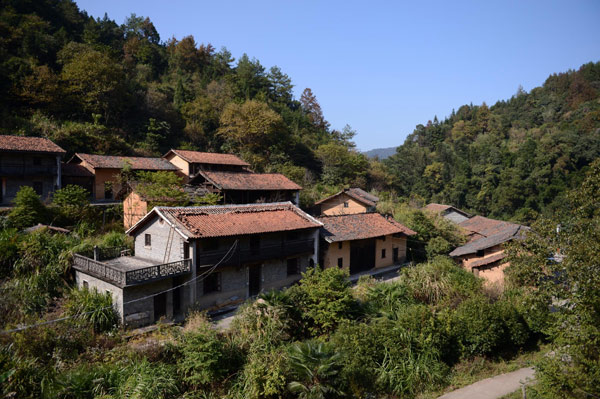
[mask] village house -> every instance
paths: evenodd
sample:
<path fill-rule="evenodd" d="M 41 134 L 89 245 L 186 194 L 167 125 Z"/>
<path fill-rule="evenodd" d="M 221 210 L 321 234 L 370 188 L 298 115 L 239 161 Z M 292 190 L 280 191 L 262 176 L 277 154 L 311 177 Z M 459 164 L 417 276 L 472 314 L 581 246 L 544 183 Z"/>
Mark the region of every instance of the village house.
<path fill-rule="evenodd" d="M 317 218 L 323 225 L 320 235 L 321 239 L 320 263 L 324 268 L 337 267 L 348 270 L 352 274 L 404 263 L 406 259 L 406 238 L 417 233 L 390 218 L 386 218 L 378 213 L 363 213 L 358 214 L 323 216 Z"/>
<path fill-rule="evenodd" d="M 368 212 L 374 212 L 379 198 L 359 188 L 348 188 L 315 203 L 315 213 L 321 215 L 333 215 L 356 214 Z"/>
<path fill-rule="evenodd" d="M 170 206 L 178 206 L 192 204 L 200 198 L 210 192 L 202 187 L 192 186 L 188 184 L 181 187 L 181 191 L 184 195 L 179 199 L 162 197 L 158 198 L 150 198 L 140 190 L 137 182 L 131 182 L 126 189 L 116 196 L 123 198 L 123 218 L 124 228 L 127 230 L 145 216 L 154 204 Z"/>
<path fill-rule="evenodd" d="M 66 151 L 48 139 L 39 137 L 29 137 L 0 135 L 0 204 L 9 205 L 14 199 L 21 186 L 31 186 L 43 200 L 49 199 L 55 191 L 62 187 L 61 160 Z"/>
<path fill-rule="evenodd" d="M 297 205 L 299 204 L 299 191 L 303 188 L 281 174 L 271 173 L 233 172 L 211 171 L 201 171 L 190 181 L 190 185 L 202 187 L 210 192 L 217 193 L 223 196 L 223 202 L 227 204 L 236 204 L 282 202 L 289 201 Z"/>
<path fill-rule="evenodd" d="M 77 286 L 82 287 L 94 287 L 103 292 L 110 292 L 125 326 L 136 326 L 153 323 L 161 317 L 179 319 L 192 304 L 199 308 L 210 310 L 239 303 L 264 291 L 286 287 L 300 279 L 300 273 L 316 264 L 318 252 L 318 236 L 321 223 L 289 202 L 281 203 L 240 205 L 223 205 L 200 207 L 155 207 L 126 232 L 134 238 L 135 256 L 118 256 L 128 254 L 115 250 L 107 254 L 97 249 L 95 254 L 75 254 L 74 258 Z"/>
<path fill-rule="evenodd" d="M 303 188 L 280 173 L 254 173 L 249 169 L 250 165 L 233 154 L 225 154 L 173 149 L 163 156 L 181 171 L 189 185 L 201 187 L 210 192 L 219 194 L 223 197 L 222 201 L 226 204 L 240 204 L 290 201 L 297 205 L 299 204 L 299 191 Z"/>
<path fill-rule="evenodd" d="M 106 200 L 110 201 L 115 199 L 115 195 L 121 190 L 121 185 L 118 181 L 118 177 L 125 166 L 129 165 L 132 171 L 164 171 L 179 172 L 178 168 L 166 160 L 161 158 L 132 157 L 122 156 L 94 155 L 90 154 L 76 153 L 67 163 L 71 165 L 78 165 L 86 169 L 93 175 L 92 193 L 92 199 L 96 201 Z M 74 174 L 78 172 L 83 173 L 80 168 L 69 166 L 73 171 L 68 172 Z M 84 184 L 83 188 L 88 188 Z"/>
<path fill-rule="evenodd" d="M 469 219 L 472 215 L 450 205 L 439 204 L 435 203 L 431 203 L 424 207 L 426 211 L 437 214 L 448 220 L 458 224 L 465 221 Z"/>
<path fill-rule="evenodd" d="M 503 244 L 514 239 L 520 239 L 529 228 L 521 225 L 487 218 L 480 216 L 475 216 L 458 224 L 466 233 L 468 238 L 468 243 L 455 249 L 449 255 L 454 258 L 461 264 L 463 268 L 486 280 L 489 283 L 503 284 L 504 278 L 504 271 L 510 264 L 504 259 L 506 257 Z"/>
<path fill-rule="evenodd" d="M 162 157 L 178 168 L 185 177 L 185 183 L 193 178 L 201 171 L 245 172 L 248 172 L 250 165 L 233 154 L 228 154 L 201 152 L 197 151 L 172 149 Z"/>

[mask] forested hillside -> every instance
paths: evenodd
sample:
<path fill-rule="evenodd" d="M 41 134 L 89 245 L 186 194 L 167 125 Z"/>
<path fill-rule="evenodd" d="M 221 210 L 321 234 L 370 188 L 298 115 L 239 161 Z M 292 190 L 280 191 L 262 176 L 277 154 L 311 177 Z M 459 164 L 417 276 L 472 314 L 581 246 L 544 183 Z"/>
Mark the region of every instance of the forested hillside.
<path fill-rule="evenodd" d="M 600 63 L 588 63 L 577 70 L 550 76 L 542 86 L 527 93 L 520 89 L 509 101 L 501 101 L 490 107 L 484 104 L 480 106 L 464 105 L 443 121 L 434 120 L 426 125 L 418 125 L 415 130 L 385 163 L 395 177 L 393 186 L 402 196 L 417 195 L 428 201 L 452 204 L 470 211 L 502 218 L 530 221 L 542 212 L 551 212 L 562 204 L 564 190 L 578 186 L 589 163 L 600 155 Z"/>
<path fill-rule="evenodd" d="M 354 133 L 348 126 L 342 131 L 333 130 L 325 119 L 315 96 L 309 88 L 304 90 L 299 100 L 293 97 L 291 79 L 276 66 L 266 69 L 259 61 L 244 54 L 236 60 L 226 49 L 217 50 L 207 43 L 200 45 L 192 35 L 179 39 L 161 37 L 150 19 L 131 15 L 122 26 L 109 18 L 93 19 L 69 0 L 13 1 L 2 1 L 0 16 L 0 33 L 1 131 L 5 134 L 43 135 L 48 137 L 69 151 L 130 155 L 160 156 L 173 147 L 211 151 L 235 152 L 250 162 L 256 171 L 279 171 L 306 185 L 318 180 L 330 185 L 350 184 L 367 185 L 368 159 L 356 151 L 351 141 Z"/>
<path fill-rule="evenodd" d="M 352 141 L 355 132 L 348 126 L 342 131 L 333 130 L 326 120 L 314 93 L 307 87 L 298 99 L 294 97 L 292 79 L 276 66 L 268 69 L 245 54 L 236 59 L 225 49 L 218 50 L 190 36 L 178 39 L 161 37 L 149 18 L 131 16 L 121 25 L 105 16 L 101 20 L 90 17 L 71 0 L 3 0 L 0 15 L 0 133 L 48 136 L 71 154 L 76 151 L 106 154 L 159 156 L 172 147 L 237 153 L 258 171 L 281 172 L 304 186 L 302 201 L 305 205 L 346 185 L 397 193 L 400 197 L 448 203 L 476 213 L 527 222 L 559 206 L 565 189 L 577 186 L 587 165 L 600 154 L 600 63 L 583 65 L 579 70 L 553 75 L 542 86 L 527 93 L 521 90 L 512 99 L 489 106 L 464 105 L 444 120 L 420 125 L 384 164 L 357 152 Z"/>

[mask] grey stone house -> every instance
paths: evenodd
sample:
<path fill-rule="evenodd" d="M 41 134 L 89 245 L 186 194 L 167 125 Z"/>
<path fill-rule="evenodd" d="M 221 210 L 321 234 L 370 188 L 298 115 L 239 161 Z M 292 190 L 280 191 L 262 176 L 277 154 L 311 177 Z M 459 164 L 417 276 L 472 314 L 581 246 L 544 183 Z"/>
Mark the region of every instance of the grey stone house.
<path fill-rule="evenodd" d="M 300 279 L 300 273 L 317 263 L 319 229 L 322 224 L 289 202 L 242 205 L 223 205 L 200 207 L 155 207 L 126 232 L 135 239 L 135 256 L 117 253 L 106 256 L 99 251 L 95 254 L 76 254 L 74 261 L 77 285 L 81 287 L 95 287 L 102 292 L 109 291 L 125 326 L 136 326 L 153 323 L 161 317 L 178 320 L 192 304 L 198 308 L 212 310 L 239 303 L 266 290 L 284 288 Z"/>
<path fill-rule="evenodd" d="M 66 151 L 48 139 L 39 137 L 28 137 L 4 135 L 0 135 L 0 205 L 9 205 L 14 199 L 21 186 L 31 186 L 43 200 L 50 198 L 54 191 L 61 188 L 61 159 Z"/>

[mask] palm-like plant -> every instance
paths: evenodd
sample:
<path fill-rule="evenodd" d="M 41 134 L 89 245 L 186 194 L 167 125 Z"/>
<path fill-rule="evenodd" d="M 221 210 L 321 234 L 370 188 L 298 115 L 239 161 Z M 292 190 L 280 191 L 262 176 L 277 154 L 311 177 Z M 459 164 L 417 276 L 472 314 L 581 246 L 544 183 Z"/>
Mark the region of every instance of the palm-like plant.
<path fill-rule="evenodd" d="M 340 354 L 333 351 L 331 347 L 325 344 L 312 341 L 307 342 L 294 344 L 289 350 L 290 360 L 290 367 L 295 378 L 296 379 L 288 384 L 288 389 L 293 393 L 297 394 L 299 399 L 320 399 L 341 396 L 342 392 L 336 388 L 335 380 L 341 367 L 341 363 Z"/>

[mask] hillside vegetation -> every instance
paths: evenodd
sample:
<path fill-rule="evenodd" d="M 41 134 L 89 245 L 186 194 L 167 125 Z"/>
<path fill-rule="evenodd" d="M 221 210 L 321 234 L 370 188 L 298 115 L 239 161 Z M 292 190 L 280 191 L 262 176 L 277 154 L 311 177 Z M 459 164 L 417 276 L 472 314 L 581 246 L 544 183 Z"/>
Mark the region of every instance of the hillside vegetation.
<path fill-rule="evenodd" d="M 436 118 L 425 125 L 418 125 L 415 130 L 385 163 L 394 177 L 393 187 L 403 196 L 418 195 L 428 201 L 452 204 L 470 211 L 495 217 L 529 221 L 544 212 L 551 213 L 564 202 L 562 194 L 566 189 L 577 187 L 587 167 L 600 153 L 600 63 L 588 63 L 577 70 L 550 76 L 543 85 L 527 93 L 520 89 L 510 100 L 497 102 L 493 107 L 464 105 L 441 122 Z"/>
<path fill-rule="evenodd" d="M 384 164 L 356 151 L 352 140 L 356 132 L 347 125 L 341 132 L 330 127 L 313 92 L 307 87 L 298 99 L 294 97 L 292 79 L 276 66 L 267 69 L 260 61 L 244 54 L 236 60 L 226 48 L 216 50 L 210 43 L 199 44 L 194 37 L 162 38 L 150 19 L 132 14 L 121 26 L 109 18 L 93 19 L 70 0 L 3 0 L 0 10 L 0 133 L 47 136 L 70 152 L 89 152 L 105 154 L 159 156 L 172 147 L 236 153 L 249 162 L 256 171 L 281 172 L 305 187 L 302 200 L 305 205 L 344 186 L 354 185 L 427 201 L 445 202 L 479 213 L 527 222 L 559 205 L 565 189 L 576 186 L 588 164 L 600 154 L 600 63 L 589 63 L 576 70 L 549 77 L 543 86 L 526 93 L 521 90 L 511 99 L 491 106 L 464 105 L 444 120 L 420 125 Z"/>

